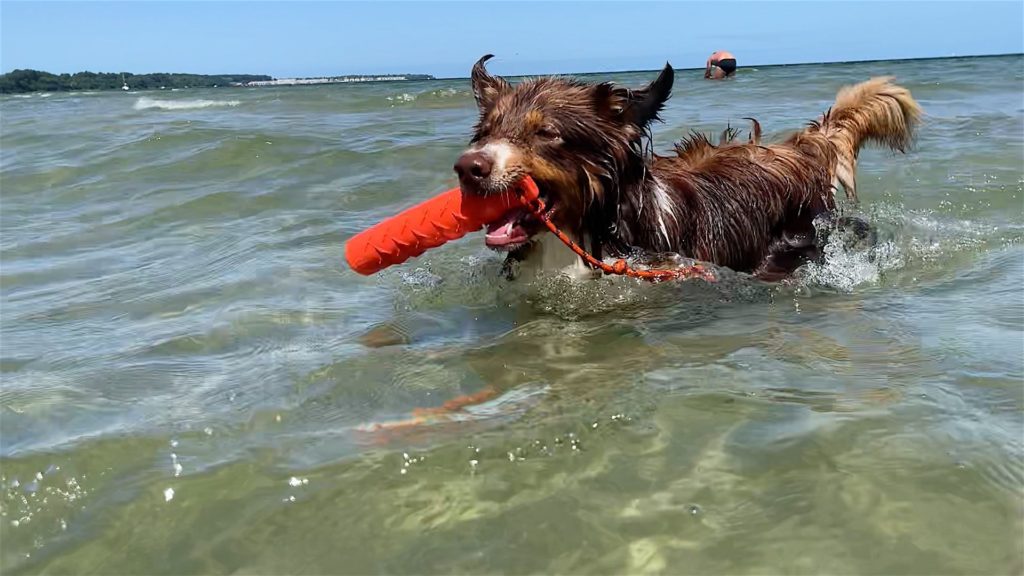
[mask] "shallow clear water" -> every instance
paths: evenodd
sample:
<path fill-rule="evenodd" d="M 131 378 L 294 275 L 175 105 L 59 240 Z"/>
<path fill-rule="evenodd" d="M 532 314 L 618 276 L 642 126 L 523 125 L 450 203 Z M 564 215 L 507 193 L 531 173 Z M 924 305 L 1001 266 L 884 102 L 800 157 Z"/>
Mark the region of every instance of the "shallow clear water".
<path fill-rule="evenodd" d="M 770 135 L 780 136 L 825 111 L 840 85 L 895 72 L 929 114 L 913 151 L 905 157 L 870 149 L 860 161 L 858 212 L 879 227 L 880 243 L 869 251 L 831 247 L 829 260 L 784 286 L 765 286 L 732 275 L 720 284 L 641 285 L 618 278 L 579 284 L 557 279 L 512 284 L 499 278 L 500 261 L 475 235 L 368 279 L 346 269 L 341 248 L 350 234 L 454 184 L 450 168 L 476 116 L 467 81 L 135 93 L 32 95 L 1 100 L 0 327 L 0 572 L 16 573 L 933 573 L 994 574 L 1024 571 L 1024 246 L 1024 59 L 1002 58 L 744 69 L 734 82 L 703 83 L 698 72 L 682 72 L 655 142 L 661 150 L 692 129 L 715 133 L 755 115 Z M 449 417 L 402 427 L 414 409 L 491 389 L 498 397 Z M 640 84 L 654 72 L 593 77 Z"/>

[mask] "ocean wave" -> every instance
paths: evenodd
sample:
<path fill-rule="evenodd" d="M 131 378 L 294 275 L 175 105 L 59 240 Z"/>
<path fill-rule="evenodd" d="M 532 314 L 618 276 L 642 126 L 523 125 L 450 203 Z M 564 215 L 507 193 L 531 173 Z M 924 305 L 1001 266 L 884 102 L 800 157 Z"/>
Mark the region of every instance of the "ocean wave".
<path fill-rule="evenodd" d="M 416 100 L 416 95 L 405 93 L 394 96 L 389 96 L 385 98 L 389 102 L 395 102 L 399 103 L 404 102 L 411 102 Z"/>
<path fill-rule="evenodd" d="M 412 94 L 408 93 L 386 96 L 385 100 L 390 103 L 392 108 L 398 105 L 413 103 L 423 104 L 428 106 L 433 105 L 448 105 L 447 102 L 453 99 L 468 99 L 472 97 L 472 91 L 451 88 L 442 88 Z"/>
<path fill-rule="evenodd" d="M 163 100 L 146 97 L 142 97 L 135 101 L 133 108 L 136 110 L 147 110 L 151 109 L 168 110 L 188 110 L 227 106 L 234 107 L 239 105 L 241 101 L 235 100 L 210 100 L 196 99 L 174 100 Z"/>
<path fill-rule="evenodd" d="M 426 92 L 425 95 L 435 98 L 441 99 L 455 97 L 472 97 L 472 92 L 468 90 L 461 90 L 454 88 L 443 88 Z"/>

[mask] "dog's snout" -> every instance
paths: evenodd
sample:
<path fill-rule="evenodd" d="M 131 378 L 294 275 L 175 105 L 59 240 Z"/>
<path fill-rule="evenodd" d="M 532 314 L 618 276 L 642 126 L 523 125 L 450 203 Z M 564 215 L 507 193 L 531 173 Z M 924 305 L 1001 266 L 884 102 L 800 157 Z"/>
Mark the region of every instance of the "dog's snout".
<path fill-rule="evenodd" d="M 460 181 L 464 186 L 468 186 L 474 189 L 479 186 L 480 182 L 490 176 L 492 169 L 492 163 L 489 157 L 481 151 L 472 151 L 462 154 L 455 164 L 454 169 L 458 175 Z"/>

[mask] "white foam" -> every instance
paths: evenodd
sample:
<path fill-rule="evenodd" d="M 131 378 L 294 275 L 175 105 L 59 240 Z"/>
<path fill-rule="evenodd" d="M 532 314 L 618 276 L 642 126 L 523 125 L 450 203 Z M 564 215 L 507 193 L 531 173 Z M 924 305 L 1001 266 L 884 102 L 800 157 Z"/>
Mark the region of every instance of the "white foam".
<path fill-rule="evenodd" d="M 443 88 L 445 89 L 440 89 L 429 92 L 430 95 L 441 98 L 445 98 L 459 96 L 468 96 L 472 94 L 467 91 L 461 91 L 454 88 Z"/>
<path fill-rule="evenodd" d="M 390 102 L 411 102 L 416 100 L 416 96 L 411 94 L 404 93 L 394 96 L 389 96 L 385 99 Z"/>
<path fill-rule="evenodd" d="M 201 99 L 167 100 L 155 99 L 147 97 L 138 98 L 133 106 L 135 110 L 147 110 L 151 109 L 168 110 L 184 110 L 201 109 L 213 107 L 234 107 L 239 105 L 241 101 L 235 100 L 205 100 Z"/>

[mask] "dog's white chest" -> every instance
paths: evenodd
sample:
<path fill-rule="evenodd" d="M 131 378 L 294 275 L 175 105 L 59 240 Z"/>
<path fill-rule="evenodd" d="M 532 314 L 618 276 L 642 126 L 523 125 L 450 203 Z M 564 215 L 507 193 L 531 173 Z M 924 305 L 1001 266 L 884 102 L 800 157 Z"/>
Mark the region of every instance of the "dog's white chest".
<path fill-rule="evenodd" d="M 521 277 L 525 275 L 534 278 L 542 273 L 547 275 L 558 274 L 565 274 L 576 280 L 582 280 L 592 277 L 594 273 L 583 261 L 553 234 L 545 233 L 536 237 L 534 245 L 529 255 L 524 261 L 520 262 L 519 271 Z M 587 246 L 587 238 L 583 238 L 582 246 Z"/>

